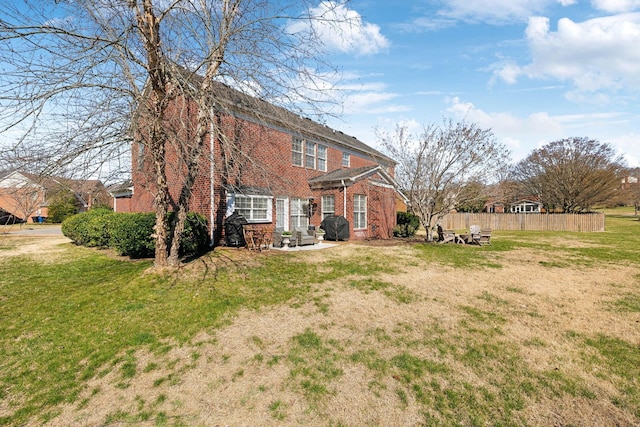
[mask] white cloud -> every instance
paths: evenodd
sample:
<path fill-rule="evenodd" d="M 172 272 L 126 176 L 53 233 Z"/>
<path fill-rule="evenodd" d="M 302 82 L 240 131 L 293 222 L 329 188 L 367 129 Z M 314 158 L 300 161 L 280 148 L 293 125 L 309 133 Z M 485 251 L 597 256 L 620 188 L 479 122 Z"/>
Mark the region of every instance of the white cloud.
<path fill-rule="evenodd" d="M 620 13 L 631 12 L 640 9 L 640 0 L 592 0 L 592 4 L 595 9 L 602 10 L 611 13 Z"/>
<path fill-rule="evenodd" d="M 546 8 L 554 3 L 557 3 L 563 6 L 568 6 L 574 4 L 577 0 L 475 0 L 471 1 L 467 0 L 446 0 L 444 8 L 438 14 L 444 18 L 460 20 L 467 22 L 484 22 L 496 24 L 509 24 L 515 21 L 525 22 L 530 16 L 542 13 Z"/>
<path fill-rule="evenodd" d="M 381 34 L 380 27 L 374 24 L 364 22 L 361 15 L 357 12 L 333 1 L 322 1 L 318 7 L 311 9 L 311 13 L 316 19 L 312 22 L 297 21 L 289 23 L 288 30 L 294 33 L 314 31 L 328 48 L 336 51 L 358 55 L 368 55 L 375 54 L 389 47 L 389 42 L 385 36 Z"/>
<path fill-rule="evenodd" d="M 640 13 L 632 13 L 592 19 L 581 23 L 577 23 L 567 18 L 559 19 L 557 31 L 551 31 L 548 17 L 530 17 L 526 33 L 533 61 L 529 65 L 523 66 L 508 64 L 496 71 L 496 75 L 508 83 L 514 83 L 520 75 L 525 75 L 531 78 L 550 78 L 572 82 L 576 89 L 583 92 L 594 92 L 602 90 L 618 90 L 625 88 L 640 90 L 640 51 L 637 47 L 640 43 Z"/>
<path fill-rule="evenodd" d="M 603 141 L 611 144 L 617 148 L 617 153 L 622 154 L 627 163 L 628 166 L 633 167 L 640 167 L 640 134 L 631 133 L 610 139 L 612 140 Z"/>
<path fill-rule="evenodd" d="M 476 107 L 473 103 L 462 101 L 457 97 L 445 99 L 448 106 L 447 110 L 456 120 L 463 119 L 475 123 L 482 128 L 490 128 L 496 137 L 506 145 L 512 152 L 514 162 L 518 161 L 529 155 L 534 149 L 552 141 L 574 136 L 586 136 L 593 137 L 602 142 L 611 144 L 619 154 L 623 154 L 629 166 L 635 167 L 640 166 L 640 134 L 632 132 L 624 134 L 619 134 L 619 129 L 635 118 L 621 112 L 610 112 L 586 114 L 576 114 L 552 116 L 545 112 L 536 112 L 524 117 L 519 117 L 507 112 L 486 112 Z"/>

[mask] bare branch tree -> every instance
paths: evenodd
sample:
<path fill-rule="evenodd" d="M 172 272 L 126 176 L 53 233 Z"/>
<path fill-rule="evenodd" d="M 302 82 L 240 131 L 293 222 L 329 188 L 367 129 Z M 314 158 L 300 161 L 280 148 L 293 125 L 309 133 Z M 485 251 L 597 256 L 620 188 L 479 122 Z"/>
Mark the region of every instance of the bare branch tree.
<path fill-rule="evenodd" d="M 538 197 L 548 211 L 559 210 L 566 213 L 588 212 L 594 205 L 604 203 L 612 199 L 620 190 L 620 185 L 623 169 L 623 158 L 615 154 L 615 150 L 608 144 L 584 137 L 575 137 L 552 142 L 541 148 L 534 150 L 528 157 L 517 164 L 514 169 L 515 176 L 529 195 Z"/>
<path fill-rule="evenodd" d="M 334 72 L 324 60 L 323 50 L 314 25 L 337 25 L 341 18 L 331 12 L 340 2 L 325 2 L 329 9 L 320 14 L 305 0 L 285 0 L 276 2 L 267 0 L 101 0 L 89 2 L 51 2 L 29 0 L 7 5 L 0 23 L 0 41 L 9 48 L 0 51 L 0 59 L 5 77 L 0 82 L 0 134 L 12 136 L 10 141 L 2 140 L 3 163 L 35 167 L 41 172 L 59 170 L 88 176 L 107 169 L 118 174 L 132 140 L 144 145 L 153 165 L 153 188 L 156 219 L 156 266 L 176 265 L 179 241 L 204 147 L 221 106 L 226 105 L 216 82 L 223 82 L 254 96 L 288 108 L 321 113 L 325 93 L 310 90 L 310 82 L 316 82 L 319 89 L 330 82 L 319 77 Z M 177 200 L 173 200 L 166 182 L 170 167 L 181 179 Z M 182 153 L 177 164 L 166 164 L 166 152 L 170 148 Z M 168 219 L 169 209 L 177 212 L 171 224 Z"/>
<path fill-rule="evenodd" d="M 394 134 L 390 135 L 379 132 L 378 136 L 391 157 L 398 161 L 397 174 L 397 181 L 409 200 L 410 209 L 420 218 L 422 226 L 427 230 L 427 241 L 433 241 L 433 230 L 436 224 L 457 205 L 463 205 L 471 201 L 478 193 L 464 191 L 469 183 L 486 183 L 495 178 L 497 173 L 508 164 L 509 153 L 504 146 L 497 141 L 490 130 L 480 129 L 476 124 L 446 120 L 442 126 L 428 125 L 417 139 L 410 135 L 406 126 L 398 125 Z"/>

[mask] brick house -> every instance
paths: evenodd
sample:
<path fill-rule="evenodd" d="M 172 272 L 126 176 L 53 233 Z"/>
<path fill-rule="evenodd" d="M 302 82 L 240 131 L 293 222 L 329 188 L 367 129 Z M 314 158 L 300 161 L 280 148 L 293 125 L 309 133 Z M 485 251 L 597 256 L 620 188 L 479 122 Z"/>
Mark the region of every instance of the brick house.
<path fill-rule="evenodd" d="M 200 162 L 199 173 L 192 190 L 190 210 L 200 213 L 209 220 L 212 243 L 223 244 L 223 220 L 237 210 L 250 223 L 272 228 L 291 229 L 295 226 L 319 226 L 324 217 L 331 215 L 344 216 L 350 223 L 350 239 L 391 238 L 396 219 L 396 183 L 394 179 L 395 161 L 355 138 L 257 98 L 248 96 L 221 83 L 215 83 L 216 97 L 212 110 L 215 115 Z M 150 160 L 139 137 L 132 147 L 132 167 L 133 189 L 130 205 L 132 211 L 152 211 L 154 185 Z M 186 169 L 177 156 L 177 151 L 170 148 L 167 152 L 167 179 L 171 195 L 170 203 L 178 199 L 179 184 L 184 178 Z M 175 102 L 181 109 L 174 114 L 194 126 L 196 110 L 192 103 L 181 99 Z M 178 133 L 191 131 L 188 126 Z"/>
<path fill-rule="evenodd" d="M 43 176 L 22 171 L 9 171 L 0 174 L 0 210 L 5 221 L 30 223 L 44 220 L 48 217 L 49 205 L 57 196 L 69 193 L 75 198 L 77 210 L 81 212 L 85 211 L 97 205 L 106 205 L 108 201 L 108 196 L 103 184 L 98 180 L 76 180 L 59 177 Z"/>

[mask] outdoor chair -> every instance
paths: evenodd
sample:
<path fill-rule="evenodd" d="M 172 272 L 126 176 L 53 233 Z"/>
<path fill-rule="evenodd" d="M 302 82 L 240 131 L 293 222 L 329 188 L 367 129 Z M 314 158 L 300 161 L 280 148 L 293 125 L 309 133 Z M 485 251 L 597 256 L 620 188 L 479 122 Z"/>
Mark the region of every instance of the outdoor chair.
<path fill-rule="evenodd" d="M 297 246 L 308 245 L 312 245 L 316 243 L 315 230 L 308 229 L 303 227 L 294 227 L 293 235 L 295 238 Z"/>
<path fill-rule="evenodd" d="M 491 245 L 490 239 L 491 239 L 492 230 L 489 228 L 485 228 L 480 230 L 479 237 L 477 243 L 478 244 L 482 246 L 487 245 Z"/>
<path fill-rule="evenodd" d="M 459 236 L 456 235 L 454 231 L 448 230 L 444 230 L 439 224 L 437 227 L 438 239 L 439 243 L 443 244 L 446 243 L 456 243 L 465 244 L 464 240 Z"/>
<path fill-rule="evenodd" d="M 283 236 L 284 228 L 278 227 L 274 230 L 272 237 L 272 246 L 275 248 L 279 248 L 283 247 Z M 291 236 L 288 236 L 290 241 L 289 246 L 290 247 L 295 247 L 296 245 L 296 237 L 295 239 L 293 235 L 289 235 Z"/>

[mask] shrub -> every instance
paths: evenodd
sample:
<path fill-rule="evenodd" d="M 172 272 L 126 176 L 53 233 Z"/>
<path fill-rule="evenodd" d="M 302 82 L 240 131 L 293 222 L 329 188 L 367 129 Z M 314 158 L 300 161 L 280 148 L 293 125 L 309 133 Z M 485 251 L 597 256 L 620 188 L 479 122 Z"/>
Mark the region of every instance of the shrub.
<path fill-rule="evenodd" d="M 194 213 L 189 213 L 187 216 L 183 233 L 180 243 L 180 256 L 194 256 L 204 253 L 208 249 L 210 240 L 206 219 L 201 215 Z"/>
<path fill-rule="evenodd" d="M 66 219 L 62 225 L 62 233 L 76 244 L 91 247 L 112 247 L 118 254 L 135 258 L 153 257 L 155 252 L 155 241 L 154 235 L 155 213 L 114 213 L 110 210 L 101 208 L 75 215 Z M 207 221 L 203 216 L 193 213 L 188 213 L 185 224 L 185 228 L 180 240 L 180 256 L 195 256 L 203 253 L 208 249 L 209 239 Z M 173 219 L 174 213 L 170 213 L 169 220 Z"/>
<path fill-rule="evenodd" d="M 62 233 L 76 244 L 79 245 L 94 247 L 105 247 L 109 246 L 109 230 L 108 226 L 110 216 L 115 214 L 109 209 L 102 208 L 98 209 L 94 209 L 68 217 L 63 221 L 61 227 Z"/>
<path fill-rule="evenodd" d="M 415 215 L 409 212 L 397 212 L 397 224 L 393 230 L 394 237 L 411 237 L 415 235 L 419 227 L 420 223 L 419 218 Z"/>
<path fill-rule="evenodd" d="M 120 213 L 110 224 L 110 246 L 114 249 L 121 255 L 137 258 L 152 257 L 155 251 L 155 241 L 153 235 L 153 229 L 155 222 L 155 213 Z"/>

